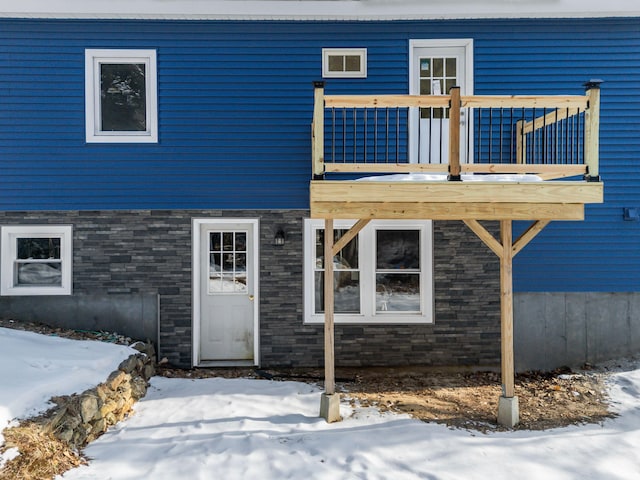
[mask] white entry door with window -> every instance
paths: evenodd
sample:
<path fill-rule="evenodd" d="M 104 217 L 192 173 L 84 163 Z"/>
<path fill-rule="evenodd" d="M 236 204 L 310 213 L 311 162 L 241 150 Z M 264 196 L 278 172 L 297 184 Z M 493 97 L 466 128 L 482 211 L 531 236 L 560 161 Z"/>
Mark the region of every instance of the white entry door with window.
<path fill-rule="evenodd" d="M 194 220 L 194 297 L 194 345 L 197 355 L 193 364 L 200 365 L 212 364 L 225 365 L 238 365 L 257 364 L 257 220 L 240 220 L 236 221 L 225 219 L 220 221 L 210 220 Z"/>
<path fill-rule="evenodd" d="M 451 87 L 460 86 L 461 95 L 471 95 L 473 91 L 473 44 L 471 39 L 448 39 L 446 40 L 410 40 L 410 66 L 409 93 L 415 95 L 447 95 Z M 448 163 L 450 121 L 448 108 L 414 108 L 411 113 L 411 163 Z M 461 163 L 468 163 L 467 155 L 470 150 L 467 146 L 467 119 L 464 110 L 461 114 L 461 126 L 460 143 Z"/>

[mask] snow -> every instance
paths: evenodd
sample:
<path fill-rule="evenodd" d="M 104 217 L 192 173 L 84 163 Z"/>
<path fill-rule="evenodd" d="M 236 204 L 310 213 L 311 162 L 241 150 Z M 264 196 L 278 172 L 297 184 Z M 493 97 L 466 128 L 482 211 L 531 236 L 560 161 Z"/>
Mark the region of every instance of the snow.
<path fill-rule="evenodd" d="M 445 173 L 410 173 L 404 174 L 381 175 L 358 178 L 357 181 L 401 182 L 423 182 L 446 181 L 449 176 Z M 537 175 L 527 174 L 489 174 L 485 175 L 467 174 L 461 174 L 461 180 L 467 182 L 539 182 L 543 179 Z"/>
<path fill-rule="evenodd" d="M 80 341 L 36 334 L 12 329 L 0 328 L 0 432 L 15 419 L 25 418 L 39 414 L 53 406 L 48 400 L 53 396 L 79 393 L 105 380 L 110 373 L 117 368 L 120 362 L 137 351 L 127 347 L 92 341 Z M 7 458 L 0 454 L 0 465 Z M 0 445 L 4 442 L 0 433 Z M 10 451 L 9 456 L 15 453 Z"/>
<path fill-rule="evenodd" d="M 472 431 L 450 429 L 442 425 L 422 423 L 405 415 L 385 414 L 344 401 L 341 405 L 342 422 L 329 424 L 318 418 L 320 388 L 303 383 L 245 379 L 174 379 L 154 377 L 146 397 L 135 406 L 134 414 L 86 448 L 85 453 L 91 459 L 89 465 L 68 472 L 57 480 L 97 479 L 108 480 L 151 478 L 157 480 L 181 478 L 196 479 L 218 478 L 233 479 L 256 478 L 263 479 L 464 479 L 473 478 L 512 479 L 635 479 L 640 472 L 640 362 L 634 362 L 629 370 L 611 374 L 609 385 L 612 407 L 620 416 L 602 423 L 542 431 L 521 431 L 484 434 Z M 47 396 L 84 388 L 102 380 L 128 350 L 116 345 L 74 341 L 0 329 L 0 351 L 3 355 L 0 397 L 1 426 L 13 418 L 45 409 Z"/>

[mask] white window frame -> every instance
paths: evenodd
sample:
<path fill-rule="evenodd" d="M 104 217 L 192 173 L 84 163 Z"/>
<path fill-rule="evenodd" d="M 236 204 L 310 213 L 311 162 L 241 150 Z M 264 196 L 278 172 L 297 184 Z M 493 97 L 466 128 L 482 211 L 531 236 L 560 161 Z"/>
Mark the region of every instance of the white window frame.
<path fill-rule="evenodd" d="M 1 260 L 0 277 L 0 295 L 25 296 L 48 295 L 72 295 L 72 265 L 73 261 L 72 236 L 72 225 L 38 225 L 36 226 L 2 226 L 1 233 L 0 256 Z M 60 256 L 62 275 L 60 286 L 20 286 L 14 284 L 14 265 L 17 259 L 17 238 L 60 238 Z"/>
<path fill-rule="evenodd" d="M 367 78 L 367 48 L 322 48 L 322 66 L 323 78 Z M 329 56 L 339 56 L 343 57 L 350 56 L 360 56 L 360 71 L 329 71 Z"/>
<path fill-rule="evenodd" d="M 429 324 L 434 322 L 433 279 L 433 238 L 431 221 L 399 220 L 372 220 L 356 237 L 359 244 L 360 297 L 361 309 L 360 314 L 334 314 L 335 324 Z M 375 243 L 376 231 L 381 229 L 403 230 L 420 230 L 420 244 L 421 308 L 420 312 L 376 312 L 375 282 L 376 260 L 376 248 Z M 324 220 L 305 219 L 304 224 L 304 324 L 315 324 L 324 323 L 324 313 L 315 314 L 315 286 L 314 282 L 315 246 L 315 231 L 324 228 Z M 334 220 L 334 229 L 347 229 L 354 225 L 355 220 Z"/>
<path fill-rule="evenodd" d="M 158 143 L 158 115 L 156 50 L 112 49 L 85 49 L 85 103 L 86 125 L 86 143 Z M 100 64 L 145 63 L 146 115 L 146 131 L 101 131 Z"/>

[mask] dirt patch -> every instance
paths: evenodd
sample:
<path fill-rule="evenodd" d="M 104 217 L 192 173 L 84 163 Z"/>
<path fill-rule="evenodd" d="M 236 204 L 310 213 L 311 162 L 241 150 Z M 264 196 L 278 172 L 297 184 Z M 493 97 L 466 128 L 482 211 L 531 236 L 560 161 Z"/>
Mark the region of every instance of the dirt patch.
<path fill-rule="evenodd" d="M 499 398 L 501 394 L 500 373 L 487 372 L 436 371 L 432 368 L 416 367 L 392 368 L 336 368 L 336 388 L 343 393 L 344 400 L 366 406 L 373 406 L 382 411 L 391 411 L 408 414 L 423 421 L 442 423 L 452 427 L 483 431 L 504 430 L 496 422 Z M 564 369 L 551 372 L 533 372 L 517 375 L 515 388 L 520 407 L 520 423 L 514 428 L 521 430 L 540 430 L 586 423 L 597 423 L 614 416 L 609 410 L 605 384 L 607 374 L 605 370 L 591 368 L 576 372 Z M 276 380 L 292 380 L 303 381 L 323 386 L 323 371 L 319 369 L 199 369 L 183 370 L 159 367 L 157 374 L 169 377 L 193 378 L 222 377 L 264 378 Z"/>

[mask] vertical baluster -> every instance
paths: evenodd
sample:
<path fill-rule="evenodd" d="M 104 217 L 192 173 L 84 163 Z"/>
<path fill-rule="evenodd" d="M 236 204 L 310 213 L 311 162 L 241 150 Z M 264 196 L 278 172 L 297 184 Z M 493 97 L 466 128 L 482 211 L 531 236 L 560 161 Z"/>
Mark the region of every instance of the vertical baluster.
<path fill-rule="evenodd" d="M 547 163 L 547 142 L 546 119 L 546 107 L 543 107 L 543 112 L 542 119 L 543 121 L 541 139 L 541 151 L 542 163 L 545 164 Z"/>
<path fill-rule="evenodd" d="M 374 109 L 374 147 L 373 162 L 377 164 L 377 160 L 378 154 L 377 156 L 378 142 L 378 109 L 376 106 Z"/>
<path fill-rule="evenodd" d="M 399 107 L 396 107 L 396 148 L 395 163 L 399 163 L 399 147 L 400 127 L 400 121 Z"/>
<path fill-rule="evenodd" d="M 417 163 L 422 163 L 421 154 L 422 154 L 421 149 L 422 151 L 421 146 L 422 143 L 421 138 L 421 134 L 422 132 L 421 123 L 422 107 L 418 107 L 417 111 L 418 115 L 417 126 L 417 152 L 416 159 Z"/>
<path fill-rule="evenodd" d="M 514 164 L 514 141 L 517 142 L 517 130 L 514 138 L 513 129 L 513 107 L 511 107 L 509 111 L 510 111 L 509 120 L 510 131 L 509 152 L 509 164 Z"/>
<path fill-rule="evenodd" d="M 347 139 L 346 128 L 346 109 L 347 108 L 343 107 L 342 112 L 343 127 L 342 131 L 343 131 L 342 156 L 343 160 L 346 164 L 346 143 Z"/>
<path fill-rule="evenodd" d="M 353 109 L 353 162 L 357 164 L 357 154 L 356 156 L 357 150 L 357 112 L 355 106 Z"/>
<path fill-rule="evenodd" d="M 473 112 L 469 106 L 466 110 L 466 129 L 467 133 L 466 140 L 466 145 L 467 155 L 464 163 L 473 163 L 471 156 L 472 152 L 471 151 L 471 145 L 472 139 L 471 135 L 474 133 L 471 130 L 471 123 Z"/>
<path fill-rule="evenodd" d="M 389 107 L 386 107 L 386 120 L 385 127 L 386 131 L 385 140 L 385 162 L 389 164 Z"/>
<path fill-rule="evenodd" d="M 537 161 L 536 158 L 536 146 L 537 148 L 536 139 L 536 130 L 535 126 L 536 112 L 536 107 L 533 107 L 532 120 L 533 124 L 532 133 L 532 153 L 531 151 L 532 158 L 532 162 L 539 163 L 539 158 Z"/>
<path fill-rule="evenodd" d="M 367 163 L 367 153 L 368 133 L 367 120 L 368 114 L 368 110 L 366 106 L 364 109 L 364 143 L 363 154 L 364 156 L 363 163 Z"/>
<path fill-rule="evenodd" d="M 493 159 L 493 126 L 493 108 L 489 107 L 489 163 L 492 163 Z"/>
<path fill-rule="evenodd" d="M 331 159 L 332 157 L 332 162 L 335 163 L 335 124 L 336 120 L 335 115 L 335 107 L 332 107 L 332 116 L 331 127 L 332 133 L 331 138 L 332 136 L 331 145 L 332 152 Z"/>
<path fill-rule="evenodd" d="M 499 160 L 500 163 L 504 163 L 504 159 L 502 157 L 502 150 L 503 134 L 503 130 L 502 126 L 504 122 L 504 108 L 500 108 L 500 139 L 499 152 L 500 156 L 498 160 Z"/>

